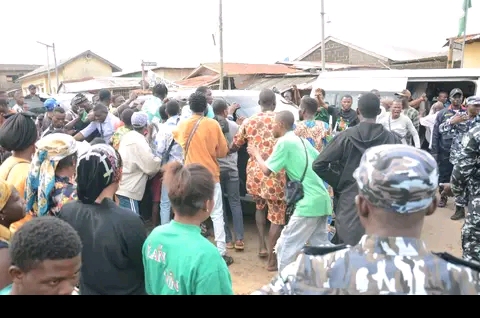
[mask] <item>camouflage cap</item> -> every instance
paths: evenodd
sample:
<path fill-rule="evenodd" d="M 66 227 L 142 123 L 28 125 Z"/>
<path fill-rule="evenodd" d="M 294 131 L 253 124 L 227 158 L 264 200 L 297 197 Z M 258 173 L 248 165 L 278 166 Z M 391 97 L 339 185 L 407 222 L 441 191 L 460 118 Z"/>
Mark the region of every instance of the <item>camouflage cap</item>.
<path fill-rule="evenodd" d="M 357 182 L 361 194 L 371 203 L 379 208 L 402 214 L 418 212 L 423 210 L 430 206 L 436 194 L 438 186 L 438 175 L 437 164 L 433 157 L 428 153 L 422 150 L 406 145 L 391 144 L 373 147 L 367 150 L 362 157 L 359 167 L 355 171 L 353 175 Z"/>
<path fill-rule="evenodd" d="M 480 105 L 480 96 L 471 96 L 466 99 L 466 103 L 467 107 L 469 105 Z"/>

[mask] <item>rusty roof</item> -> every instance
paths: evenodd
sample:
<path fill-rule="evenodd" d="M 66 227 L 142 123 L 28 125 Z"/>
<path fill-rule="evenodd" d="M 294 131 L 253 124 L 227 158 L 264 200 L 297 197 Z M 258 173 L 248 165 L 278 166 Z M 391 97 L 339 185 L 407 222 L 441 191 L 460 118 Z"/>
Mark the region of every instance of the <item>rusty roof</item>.
<path fill-rule="evenodd" d="M 115 65 L 109 61 L 96 54 L 89 50 L 87 50 L 83 52 L 67 59 L 61 60 L 57 63 L 57 67 L 59 68 L 65 65 L 82 56 L 86 56 L 88 55 L 92 56 L 109 65 L 112 67 L 112 72 L 121 72 L 122 70 L 121 68 Z M 21 80 L 32 76 L 39 75 L 45 73 L 47 73 L 47 65 L 44 65 L 24 75 L 17 80 Z M 55 67 L 53 63 L 49 65 L 50 67 L 50 71 L 54 71 Z"/>
<path fill-rule="evenodd" d="M 465 38 L 465 43 L 468 44 L 480 41 L 480 33 L 476 34 L 467 35 Z M 463 43 L 463 36 L 459 36 L 461 37 L 455 37 L 447 38 L 447 42 L 445 43 L 444 47 L 448 46 L 451 39 L 453 39 L 455 43 Z"/>
<path fill-rule="evenodd" d="M 202 75 L 204 76 L 199 76 L 182 80 L 176 81 L 175 84 L 185 88 L 194 88 L 202 86 L 207 86 L 211 85 L 217 81 L 219 80 L 219 75 Z"/>
<path fill-rule="evenodd" d="M 280 75 L 294 72 L 296 71 L 285 65 L 273 64 L 259 64 L 237 63 L 224 63 L 223 65 L 224 75 L 227 76 L 250 75 Z M 207 69 L 214 72 L 218 74 L 220 73 L 220 63 L 204 63 L 195 69 L 191 74 L 186 77 L 186 79 L 196 77 L 203 69 Z"/>

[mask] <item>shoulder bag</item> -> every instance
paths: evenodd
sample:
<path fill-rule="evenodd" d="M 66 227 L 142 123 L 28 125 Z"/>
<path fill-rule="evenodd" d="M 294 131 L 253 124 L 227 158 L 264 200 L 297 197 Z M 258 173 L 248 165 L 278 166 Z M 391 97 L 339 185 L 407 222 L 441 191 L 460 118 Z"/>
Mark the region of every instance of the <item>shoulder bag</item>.
<path fill-rule="evenodd" d="M 186 161 L 189 148 L 190 144 L 194 134 L 198 128 L 200 123 L 204 117 L 201 117 L 196 123 L 190 134 L 185 147 L 184 159 L 184 163 Z"/>
<path fill-rule="evenodd" d="M 309 163 L 307 150 L 303 139 L 299 137 L 304 147 L 306 158 L 306 162 L 304 170 L 301 178 L 299 181 L 289 180 L 287 179 L 285 190 L 285 198 L 287 206 L 286 213 L 286 224 L 294 212 L 296 203 L 301 200 L 304 196 L 303 183 Z"/>

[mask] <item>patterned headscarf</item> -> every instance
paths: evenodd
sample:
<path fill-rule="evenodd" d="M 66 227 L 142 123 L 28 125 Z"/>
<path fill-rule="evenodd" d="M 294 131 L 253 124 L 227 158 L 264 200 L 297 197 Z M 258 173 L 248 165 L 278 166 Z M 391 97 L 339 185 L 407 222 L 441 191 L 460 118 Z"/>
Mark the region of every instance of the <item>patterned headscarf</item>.
<path fill-rule="evenodd" d="M 31 168 L 27 180 L 26 189 L 27 211 L 31 211 L 38 216 L 44 216 L 48 214 L 49 206 L 49 196 L 53 190 L 55 183 L 55 171 L 59 161 L 77 152 L 77 142 L 72 136 L 61 133 L 47 135 L 36 143 L 36 151 L 31 164 Z"/>
<path fill-rule="evenodd" d="M 431 205 L 438 189 L 438 175 L 437 164 L 433 157 L 425 151 L 406 145 L 395 145 L 383 145 L 370 148 L 363 155 L 359 166 L 355 171 L 353 175 L 357 182 L 361 194 L 371 203 L 376 207 L 390 211 L 403 214 L 413 213 L 423 211 Z"/>
<path fill-rule="evenodd" d="M 5 181 L 0 179 L 0 211 L 3 210 L 7 203 L 11 195 L 14 188 L 13 185 L 10 184 Z"/>
<path fill-rule="evenodd" d="M 97 144 L 91 146 L 86 153 L 82 154 L 78 159 L 77 174 L 77 192 L 79 200 L 86 204 L 93 204 L 103 190 L 113 183 L 119 183 L 122 173 L 122 161 L 119 153 L 112 147 L 106 144 Z"/>

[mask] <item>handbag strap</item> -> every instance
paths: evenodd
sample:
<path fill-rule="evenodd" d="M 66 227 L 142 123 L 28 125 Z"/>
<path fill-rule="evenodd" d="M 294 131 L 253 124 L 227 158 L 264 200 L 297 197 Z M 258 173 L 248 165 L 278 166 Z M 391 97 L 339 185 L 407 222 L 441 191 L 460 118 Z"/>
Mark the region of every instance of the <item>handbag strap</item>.
<path fill-rule="evenodd" d="M 309 163 L 307 150 L 304 141 L 301 137 L 299 137 L 304 147 L 306 158 L 306 163 L 305 168 L 302 175 L 300 182 L 302 183 L 304 180 Z"/>
<path fill-rule="evenodd" d="M 164 154 L 169 156 L 170 153 L 173 147 L 176 142 L 175 143 L 175 139 L 172 139 L 171 143 L 169 144 L 169 148 L 168 146 L 166 153 Z M 177 118 L 176 124 L 178 125 L 178 123 L 180 119 L 181 118 Z"/>
<path fill-rule="evenodd" d="M 186 160 L 190 144 L 190 143 L 192 139 L 194 134 L 199 126 L 199 125 L 201 121 L 204 117 L 201 117 L 196 123 L 190 134 L 186 144 L 185 149 L 184 160 Z"/>

